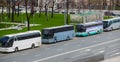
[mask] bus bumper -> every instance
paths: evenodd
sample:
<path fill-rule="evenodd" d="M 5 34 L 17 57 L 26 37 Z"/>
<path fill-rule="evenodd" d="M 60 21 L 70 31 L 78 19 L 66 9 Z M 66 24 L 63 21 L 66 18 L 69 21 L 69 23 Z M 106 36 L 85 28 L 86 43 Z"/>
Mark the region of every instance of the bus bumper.
<path fill-rule="evenodd" d="M 111 30 L 105 29 L 102 31 L 107 32 Z"/>
<path fill-rule="evenodd" d="M 54 42 L 53 39 L 42 39 L 42 42 L 43 44 L 52 43 Z"/>
<path fill-rule="evenodd" d="M 11 48 L 0 48 L 0 52 L 12 52 L 15 51 Z"/>

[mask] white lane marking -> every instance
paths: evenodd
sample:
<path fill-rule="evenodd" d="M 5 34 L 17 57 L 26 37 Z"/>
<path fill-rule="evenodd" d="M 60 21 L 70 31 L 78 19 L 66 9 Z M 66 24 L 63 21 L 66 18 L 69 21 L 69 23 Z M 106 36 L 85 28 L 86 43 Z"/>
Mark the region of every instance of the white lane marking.
<path fill-rule="evenodd" d="M 91 49 L 87 49 L 84 51 L 91 51 Z"/>
<path fill-rule="evenodd" d="M 98 53 L 104 53 L 106 51 L 101 51 Z"/>
<path fill-rule="evenodd" d="M 103 45 L 105 44 L 109 44 L 110 43 L 119 41 L 120 39 L 113 39 L 115 40 L 108 41 L 98 44 L 90 46 L 83 48 L 75 50 L 70 51 L 63 53 L 58 54 L 44 58 L 33 61 L 34 62 L 38 62 L 46 60 L 60 56 L 68 54 L 79 51 L 81 50 L 90 48 Z"/>
<path fill-rule="evenodd" d="M 112 55 L 109 56 L 112 56 L 119 55 L 120 53 L 120 52 L 118 53 L 116 53 Z"/>
<path fill-rule="evenodd" d="M 14 61 L 12 62 L 17 62 L 15 61 Z"/>
<path fill-rule="evenodd" d="M 101 51 L 100 51 L 94 54 L 95 55 L 100 54 L 106 52 L 103 50 Z"/>
<path fill-rule="evenodd" d="M 107 54 L 115 53 L 113 52 L 115 52 L 119 50 L 120 49 L 115 49 L 117 50 L 114 50 Z"/>

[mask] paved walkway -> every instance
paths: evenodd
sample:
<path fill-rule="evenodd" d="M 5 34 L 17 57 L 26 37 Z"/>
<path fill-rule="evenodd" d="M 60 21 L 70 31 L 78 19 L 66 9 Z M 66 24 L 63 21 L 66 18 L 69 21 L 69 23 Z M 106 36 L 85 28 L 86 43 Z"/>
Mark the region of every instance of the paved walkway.
<path fill-rule="evenodd" d="M 12 29 L 21 30 L 27 26 L 23 23 L 18 23 L 6 22 L 0 22 L 0 23 L 7 24 L 16 24 L 18 26 L 13 26 L 6 28 L 1 28 L 0 31 L 3 30 L 7 30 Z M 39 26 L 41 24 L 30 24 L 30 26 Z M 22 25 L 24 26 L 19 26 Z"/>
<path fill-rule="evenodd" d="M 108 59 L 106 60 L 101 62 L 120 62 L 120 56 L 118 56 L 110 59 Z"/>
<path fill-rule="evenodd" d="M 0 22 L 0 23 L 7 24 L 25 24 L 23 23 L 18 23 L 6 22 Z"/>

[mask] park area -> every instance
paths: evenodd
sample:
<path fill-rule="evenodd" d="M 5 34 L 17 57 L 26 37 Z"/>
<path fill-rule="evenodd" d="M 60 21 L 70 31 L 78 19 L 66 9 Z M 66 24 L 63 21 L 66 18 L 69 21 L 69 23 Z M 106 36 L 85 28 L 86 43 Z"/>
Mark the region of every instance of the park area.
<path fill-rule="evenodd" d="M 0 18 L 0 37 L 4 35 L 11 34 L 15 33 L 13 34 L 18 33 L 28 31 L 27 27 L 27 23 L 26 14 L 24 13 L 20 13 L 20 14 L 18 17 L 16 13 L 14 17 L 14 21 L 15 22 L 11 21 L 11 18 L 7 18 L 7 14 L 4 14 L 3 18 Z M 33 16 L 33 17 L 30 18 L 30 30 L 40 30 L 40 31 L 44 28 L 56 26 L 64 25 L 65 24 L 64 19 L 64 14 L 54 14 L 54 16 L 52 19 L 50 12 L 47 19 L 47 17 L 46 17 L 44 13 L 43 12 L 39 18 L 39 14 L 37 13 L 36 12 Z M 69 14 L 68 20 L 68 24 L 74 23 L 70 20 L 70 16 Z M 105 19 L 112 18 L 109 16 L 110 17 L 106 16 L 103 18 Z M 25 26 L 21 28 L 23 29 L 19 28 L 21 29 L 17 29 L 20 27 L 19 26 Z"/>
<path fill-rule="evenodd" d="M 30 18 L 30 27 L 31 25 L 30 30 L 42 30 L 44 28 L 48 27 L 57 26 L 64 25 L 64 15 L 62 14 L 54 14 L 54 16 L 55 17 L 51 18 L 51 14 L 49 14 L 48 19 L 48 21 L 44 13 L 43 12 L 39 18 L 39 14 L 37 13 L 36 12 L 33 16 L 33 17 Z M 14 22 L 11 22 L 11 18 L 9 19 L 5 17 L 5 19 L 4 17 L 0 23 L 0 29 L 12 27 L 10 26 L 16 26 L 21 24 L 25 24 L 26 22 L 26 16 L 24 12 L 24 14 L 20 14 L 17 18 L 17 15 L 13 16 L 15 17 Z M 27 27 L 25 27 L 21 30 L 9 29 L 4 30 L 0 30 L 0 37 L 4 35 L 16 33 L 23 32 L 27 31 Z M 3 15 L 6 16 L 6 14 Z M 6 23 L 3 23 L 4 22 Z"/>

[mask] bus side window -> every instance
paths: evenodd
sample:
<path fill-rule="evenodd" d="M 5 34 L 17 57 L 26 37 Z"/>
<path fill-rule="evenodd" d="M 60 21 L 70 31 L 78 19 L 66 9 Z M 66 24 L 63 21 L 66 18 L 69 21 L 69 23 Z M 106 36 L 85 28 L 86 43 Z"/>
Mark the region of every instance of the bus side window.
<path fill-rule="evenodd" d="M 14 37 L 14 41 L 17 41 L 17 39 L 18 38 Z"/>
<path fill-rule="evenodd" d="M 109 26 L 114 22 L 112 21 L 110 21 L 109 24 Z"/>
<path fill-rule="evenodd" d="M 12 47 L 14 41 L 14 37 L 11 37 L 10 41 L 9 39 L 8 47 Z"/>

